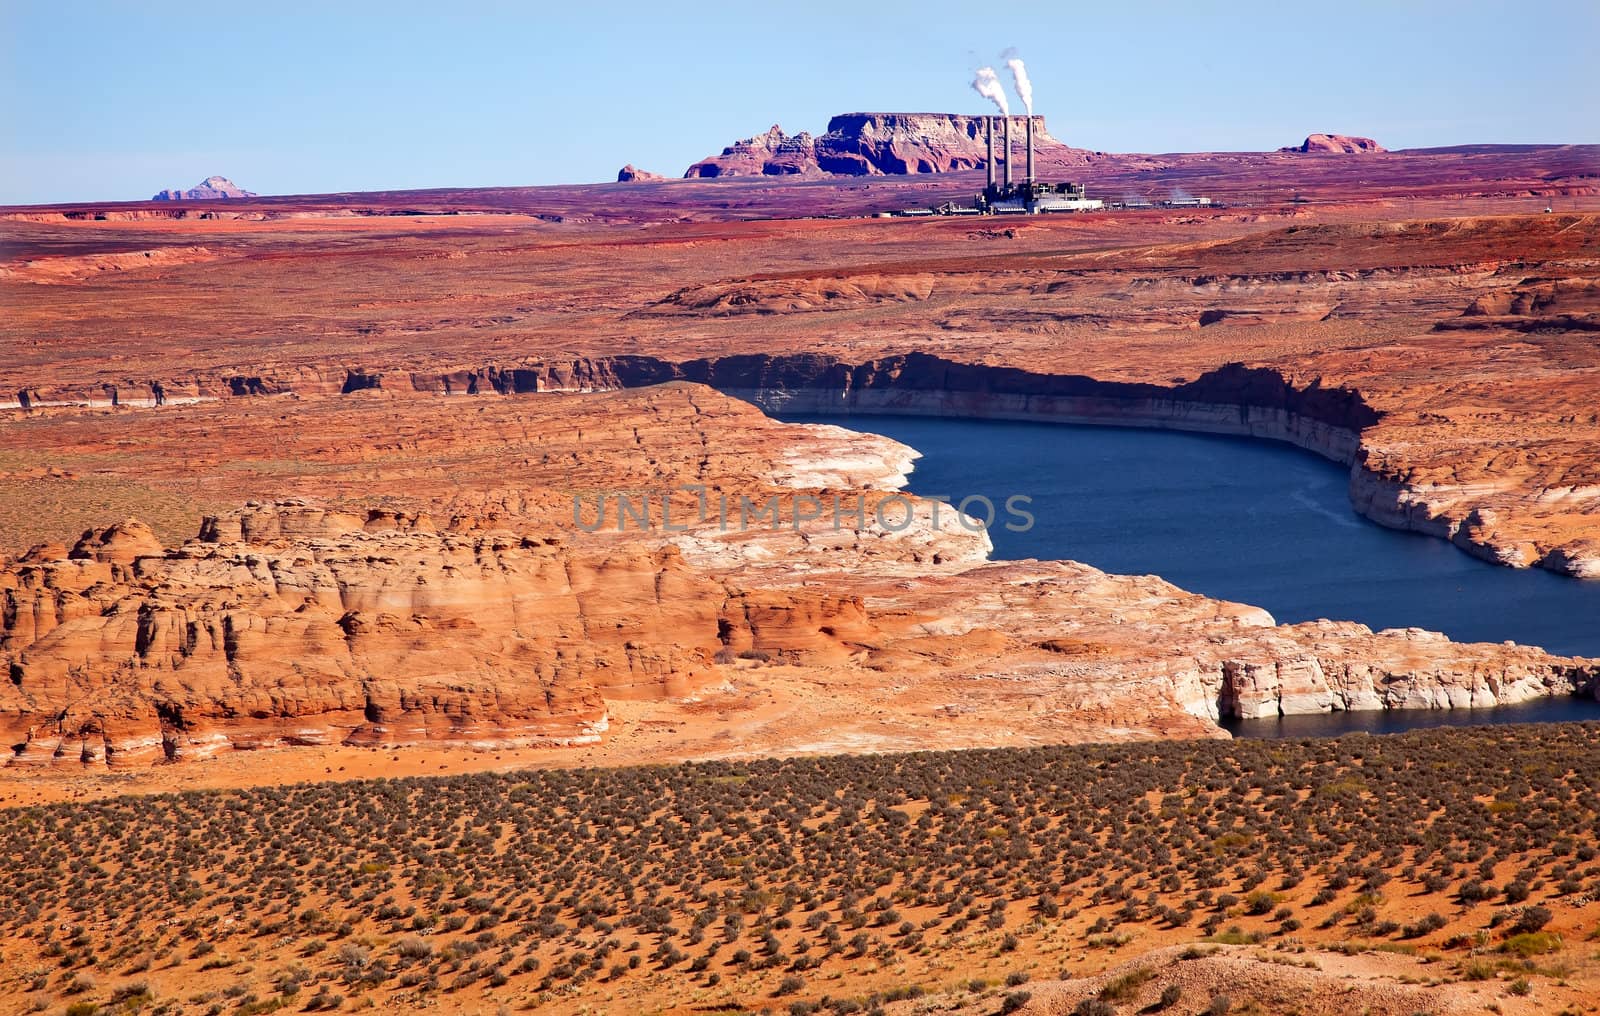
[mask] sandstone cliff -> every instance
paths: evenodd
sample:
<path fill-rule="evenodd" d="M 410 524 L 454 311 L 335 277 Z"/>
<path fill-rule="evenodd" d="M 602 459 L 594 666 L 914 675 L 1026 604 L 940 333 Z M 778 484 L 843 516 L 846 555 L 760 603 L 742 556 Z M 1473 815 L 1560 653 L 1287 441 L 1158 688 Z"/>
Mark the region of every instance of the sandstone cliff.
<path fill-rule="evenodd" d="M 145 488 L 211 469 L 193 448 L 225 421 L 248 432 L 219 474 L 238 487 L 338 491 L 332 475 L 352 477 L 344 500 L 259 503 L 206 517 L 197 537 L 174 547 L 137 521 L 95 527 L 71 545 L 44 544 L 0 567 L 0 727 L 18 764 L 121 764 L 281 745 L 573 745 L 604 739 L 618 707 L 688 728 L 661 751 L 693 755 L 730 750 L 724 736 L 748 751 L 1009 743 L 1135 736 L 1216 736 L 1215 717 L 1410 706 L 1487 706 L 1545 694 L 1592 693 L 1594 665 L 1511 645 L 1459 645 L 1423 632 L 1376 632 L 1348 623 L 1277 626 L 1263 610 L 1199 597 L 1154 577 L 1113 576 L 1074 562 L 988 562 L 989 541 L 931 503 L 904 497 L 909 525 L 884 526 L 874 509 L 905 477 L 912 450 L 835 427 L 777 425 L 746 404 L 683 382 L 630 390 L 474 401 L 440 397 L 409 377 L 401 394 L 378 379 L 354 391 L 59 419 L 78 443 L 102 422 L 118 442 L 137 432 L 144 450 L 124 457 Z M 987 372 L 930 357 L 900 358 L 847 369 L 828 360 L 753 357 L 675 366 L 632 360 L 552 365 L 534 375 L 592 386 L 645 382 L 648 371 L 690 373 L 761 394 L 862 395 L 858 407 L 992 411 L 1014 397 L 1067 412 L 1152 412 L 1162 399 L 1097 400 L 1090 382 Z M 1195 420 L 1238 427 L 1242 395 L 1282 411 L 1256 420 L 1265 428 L 1299 417 L 1352 423 L 1371 413 L 1351 394 L 1289 385 L 1269 374 L 1234 367 L 1194 391 L 1233 411 L 1185 409 Z M 658 503 L 633 527 L 581 527 L 572 512 L 573 493 L 678 488 L 690 484 L 707 498 L 778 495 L 775 524 L 725 525 L 686 493 L 669 516 Z M 861 516 L 798 515 L 803 496 L 863 498 Z M 283 460 L 308 464 L 305 474 L 284 475 Z M 389 435 L 366 447 L 356 435 Z"/>
<path fill-rule="evenodd" d="M 776 123 L 764 133 L 738 141 L 722 150 L 720 155 L 709 157 L 692 165 L 683 175 L 687 178 L 712 178 L 742 176 L 772 176 L 821 175 L 816 160 L 816 140 L 807 132 L 789 136 Z"/>
<path fill-rule="evenodd" d="M 735 718 L 775 693 L 792 699 L 791 711 L 742 745 L 745 750 L 793 750 L 870 731 L 897 746 L 1217 733 L 1212 719 L 1414 706 L 1483 707 L 1552 694 L 1593 694 L 1595 666 L 1512 645 L 1459 645 L 1433 634 L 1331 622 L 1279 627 L 1261 610 L 1190 594 L 1154 577 L 1112 576 L 1072 562 L 982 562 L 963 549 L 956 527 L 933 528 L 924 509 L 906 546 L 944 550 L 949 559 L 869 551 L 862 543 L 899 541 L 900 533 L 860 530 L 819 546 L 827 527 L 745 536 L 759 545 L 728 553 L 711 531 L 677 537 L 661 531 L 592 543 L 573 537 L 532 537 L 458 517 L 443 525 L 423 514 L 285 502 L 209 517 L 197 539 L 167 549 L 136 520 L 88 532 L 71 548 L 41 546 L 0 571 L 0 723 L 17 765 L 127 765 L 278 746 L 455 744 L 495 749 L 592 743 L 607 734 L 610 705 L 634 700 L 664 716 L 703 714 L 706 696 Z"/>
<path fill-rule="evenodd" d="M 1473 452 L 1475 476 L 1501 475 L 1495 484 L 1460 476 L 1460 464 L 1422 467 L 1413 461 L 1416 443 L 1403 438 L 1377 440 L 1378 424 L 1403 436 L 1417 425 L 1385 417 L 1360 391 L 1324 384 L 1319 376 L 1296 381 L 1280 369 L 1229 364 L 1186 382 L 1162 385 L 967 363 L 915 352 L 855 364 L 822 354 L 750 354 L 678 361 L 651 356 L 625 355 L 462 367 L 452 371 L 386 371 L 360 368 L 276 367 L 270 372 L 120 380 L 92 388 L 21 388 L 19 408 L 87 404 L 139 406 L 280 394 L 331 395 L 370 391 L 452 394 L 575 392 L 635 388 L 678 380 L 702 383 L 771 409 L 794 412 L 930 414 L 1148 427 L 1259 437 L 1286 441 L 1351 467 L 1351 504 L 1361 514 L 1378 523 L 1446 539 L 1484 560 L 1515 567 L 1538 567 L 1583 578 L 1600 577 L 1600 543 L 1585 524 L 1600 493 L 1592 462 L 1576 468 L 1531 452 L 1509 457 L 1494 446 Z M 763 305 L 793 311 L 791 282 L 782 281 L 752 297 L 736 286 L 708 294 L 671 293 L 662 304 L 667 309 L 720 300 L 730 314 L 758 313 Z M 1561 320 L 1584 314 L 1591 291 L 1577 281 L 1550 292 L 1578 294 L 1565 303 L 1541 304 L 1535 295 L 1505 295 L 1508 309 L 1528 307 L 1533 316 L 1503 316 L 1487 320 L 1548 321 L 1535 308 L 1567 308 Z M 1486 320 L 1475 308 L 1500 306 L 1486 298 L 1470 307 L 1460 321 Z M 1535 500 L 1513 496 L 1524 485 L 1543 491 Z"/>
<path fill-rule="evenodd" d="M 866 176 L 940 173 L 984 168 L 987 155 L 985 132 L 986 117 L 955 114 L 915 113 L 846 113 L 831 118 L 826 133 L 816 138 L 805 132 L 789 136 L 776 124 L 762 135 L 742 140 L 691 166 L 684 176 L 694 178 L 767 175 L 836 176 Z M 1036 150 L 1059 164 L 1063 159 L 1084 156 L 1049 135 L 1042 116 L 1034 116 Z M 1013 142 L 1016 148 L 1018 172 L 1022 164 L 1024 119 L 1016 116 L 1013 120 Z M 1003 143 L 997 123 L 996 145 Z"/>
<path fill-rule="evenodd" d="M 198 540 L 167 550 L 136 520 L 85 535 L 70 552 L 41 547 L 0 574 L 0 652 L 11 678 L 0 690 L 0 723 L 21 759 L 119 762 L 202 756 L 224 747 L 356 742 L 562 743 L 596 738 L 606 727 L 605 696 L 683 696 L 704 679 L 717 646 L 719 590 L 668 548 L 581 555 L 557 543 L 498 532 L 438 531 L 427 517 L 372 511 L 362 516 L 287 502 L 209 519 Z"/>
<path fill-rule="evenodd" d="M 10 677 L 0 688 L 0 726 L 20 763 L 89 762 L 119 764 L 204 757 L 220 750 L 304 744 L 412 744 L 442 741 L 489 747 L 592 742 L 607 729 L 606 701 L 684 698 L 714 680 L 720 655 L 755 651 L 813 665 L 849 659 L 848 643 L 874 634 L 859 598 L 819 592 L 737 590 L 687 563 L 672 544 L 651 539 L 592 545 L 484 529 L 459 516 L 441 529 L 429 517 L 373 508 L 363 514 L 285 501 L 207 519 L 198 538 L 169 550 L 137 519 L 85 534 L 72 549 L 39 547 L 0 573 L 0 658 Z"/>

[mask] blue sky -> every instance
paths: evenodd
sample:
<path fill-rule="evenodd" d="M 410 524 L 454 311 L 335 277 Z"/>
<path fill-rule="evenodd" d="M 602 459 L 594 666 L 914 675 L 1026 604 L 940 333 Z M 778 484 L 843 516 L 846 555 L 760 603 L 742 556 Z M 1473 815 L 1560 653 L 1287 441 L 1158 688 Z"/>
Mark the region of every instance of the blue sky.
<path fill-rule="evenodd" d="M 0 204 L 141 198 L 218 173 L 262 194 L 450 186 L 528 185 L 610 179 L 624 162 L 676 176 L 691 162 L 774 123 L 820 133 L 832 113 L 859 110 L 985 111 L 968 85 L 973 67 L 1014 46 L 1026 60 L 1052 133 L 1076 145 L 1110 151 L 1265 150 L 1319 130 L 1369 135 L 1392 148 L 1484 142 L 1600 142 L 1600 3 L 1588 0 L 1513 3 L 1274 3 L 1082 5 L 817 0 L 779 5 L 761 2 L 498 4 L 491 3 L 167 4 L 0 1 Z M 1027 23 L 1005 24 L 1008 10 L 1028 10 Z"/>

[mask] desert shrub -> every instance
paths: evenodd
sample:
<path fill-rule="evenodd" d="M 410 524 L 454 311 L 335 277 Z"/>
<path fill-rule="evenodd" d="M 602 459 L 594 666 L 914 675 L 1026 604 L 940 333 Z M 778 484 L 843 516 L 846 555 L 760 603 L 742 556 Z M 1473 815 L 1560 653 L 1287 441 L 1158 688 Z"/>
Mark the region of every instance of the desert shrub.
<path fill-rule="evenodd" d="M 1538 932 L 1552 920 L 1554 915 L 1548 908 L 1541 906 L 1534 906 L 1526 909 L 1521 913 L 1513 927 L 1514 931 L 1518 933 Z"/>
<path fill-rule="evenodd" d="M 1398 928 L 1376 893 L 1393 875 L 1433 893 L 1457 890 L 1465 903 L 1495 900 L 1500 877 L 1507 906 L 1489 916 L 1503 931 L 1506 966 L 1546 949 L 1545 927 L 1518 928 L 1528 897 L 1592 884 L 1594 788 L 1600 744 L 1561 728 L 1506 734 L 1452 731 L 1290 744 L 1096 746 L 482 775 L 269 788 L 24 809 L 29 821 L 0 824 L 0 850 L 27 860 L 0 889 L 0 928 L 54 970 L 117 969 L 130 976 L 144 954 L 160 969 L 250 961 L 253 935 L 318 936 L 292 949 L 332 976 L 348 971 L 364 989 L 398 970 L 408 989 L 477 984 L 556 967 L 541 989 L 566 991 L 661 963 L 688 962 L 701 985 L 742 965 L 774 987 L 822 957 L 936 955 L 967 930 L 1016 923 L 998 945 L 1027 955 L 1044 925 L 1083 932 L 1090 946 L 1117 948 L 1138 924 L 1197 925 L 1220 941 L 1263 941 L 1269 930 L 1228 928 L 1229 911 L 1274 919 L 1271 934 L 1293 934 L 1299 923 L 1266 890 L 1311 881 L 1316 923 L 1349 923 L 1360 937 L 1439 931 L 1435 914 Z M 171 932 L 138 941 L 139 908 L 195 915 Z M 1393 773 L 1379 795 L 1358 774 Z M 548 900 L 529 887 L 571 886 Z M 1446 949 L 1487 946 L 1459 935 Z M 1338 903 L 1346 887 L 1371 894 Z M 356 934 L 392 936 L 381 948 Z M 353 963 L 346 946 L 371 952 Z M 1444 765 L 1449 782 L 1427 777 Z"/>
<path fill-rule="evenodd" d="M 1461 902 L 1469 904 L 1494 898 L 1497 893 L 1495 888 L 1479 880 L 1472 880 L 1462 885 L 1458 892 Z"/>
<path fill-rule="evenodd" d="M 125 1005 L 136 1008 L 149 1000 L 154 996 L 146 982 L 128 982 L 119 986 L 112 991 L 109 1000 L 110 1005 Z"/>
<path fill-rule="evenodd" d="M 1562 939 L 1557 935 L 1547 931 L 1517 933 L 1508 938 L 1500 947 L 1503 952 L 1523 957 L 1552 953 L 1558 951 L 1562 946 Z"/>
<path fill-rule="evenodd" d="M 1111 979 L 1103 985 L 1099 994 L 1100 998 L 1113 1002 L 1122 1002 L 1129 1001 L 1136 997 L 1142 987 L 1156 976 L 1153 969 L 1141 967 L 1126 972 Z"/>
<path fill-rule="evenodd" d="M 1409 939 L 1423 936 L 1444 928 L 1447 924 L 1447 920 L 1441 915 L 1436 912 L 1431 912 L 1416 922 L 1405 926 L 1402 932 L 1402 936 Z"/>

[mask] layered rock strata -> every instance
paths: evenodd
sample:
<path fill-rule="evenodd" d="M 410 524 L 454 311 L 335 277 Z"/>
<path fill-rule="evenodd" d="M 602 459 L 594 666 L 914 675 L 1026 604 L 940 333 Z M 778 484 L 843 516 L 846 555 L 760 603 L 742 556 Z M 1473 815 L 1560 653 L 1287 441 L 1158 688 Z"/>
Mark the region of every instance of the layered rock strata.
<path fill-rule="evenodd" d="M 987 160 L 986 127 L 988 117 L 957 114 L 919 113 L 848 113 L 831 117 L 825 134 L 816 137 L 806 132 L 790 136 L 776 124 L 763 134 L 739 141 L 719 153 L 691 165 L 684 175 L 688 178 L 719 178 L 743 176 L 871 176 L 945 173 L 984 168 Z M 1047 133 L 1043 116 L 1033 116 L 1036 152 L 1050 155 L 1053 168 L 1070 161 L 1086 162 L 1088 153 L 1075 151 Z M 1025 131 L 1025 117 L 1014 117 L 1012 130 L 1017 162 L 1014 171 L 1020 179 Z M 996 124 L 996 143 L 1001 143 L 1000 127 Z"/>
<path fill-rule="evenodd" d="M 0 723 L 17 764 L 97 765 L 200 758 L 223 750 L 300 745 L 462 744 L 485 748 L 584 743 L 606 736 L 612 707 L 625 700 L 677 716 L 701 699 L 731 718 L 763 715 L 765 697 L 781 692 L 792 704 L 747 734 L 751 750 L 796 750 L 857 742 L 895 747 L 1218 734 L 1215 718 L 1403 706 L 1480 707 L 1542 695 L 1593 693 L 1595 664 L 1510 645 L 1459 645 L 1434 635 L 1331 622 L 1280 627 L 1262 610 L 1190 594 L 1154 577 L 1112 576 L 1073 562 L 988 562 L 989 540 L 948 509 L 901 494 L 907 523 L 883 524 L 876 509 L 904 480 L 912 450 L 831 427 L 782 426 L 711 390 L 681 383 L 649 389 L 486 404 L 483 434 L 519 429 L 530 444 L 486 445 L 471 427 L 436 436 L 406 435 L 360 459 L 369 500 L 264 502 L 207 517 L 196 538 L 172 547 L 136 521 L 90 530 L 72 545 L 40 545 L 0 570 Z M 393 398 L 376 390 L 349 409 L 338 396 L 317 397 L 257 433 L 262 454 L 282 454 L 293 433 L 377 432 Z M 658 501 L 630 526 L 586 526 L 561 515 L 604 474 L 615 492 L 678 491 L 670 513 Z M 726 526 L 715 510 L 693 513 L 689 481 L 709 496 L 775 500 L 772 523 Z M 448 498 L 416 484 L 434 461 L 458 461 L 469 446 L 479 457 Z M 801 506 L 846 497 L 865 499 L 856 520 Z M 443 411 L 461 403 L 433 396 L 422 404 Z M 209 420 L 214 407 L 193 406 L 181 413 Z M 503 486 L 513 462 L 521 473 L 514 491 Z M 135 418 L 177 421 L 179 409 Z M 714 750 L 686 735 L 688 754 Z"/>
<path fill-rule="evenodd" d="M 1378 524 L 1439 537 L 1484 560 L 1513 567 L 1538 567 L 1581 578 L 1600 578 L 1600 540 L 1581 525 L 1561 522 L 1540 528 L 1540 517 L 1578 518 L 1600 510 L 1600 478 L 1581 474 L 1550 478 L 1536 501 L 1514 496 L 1514 485 L 1459 479 L 1446 470 L 1428 476 L 1366 436 L 1383 416 L 1357 390 L 1324 386 L 1319 377 L 1300 382 L 1277 369 L 1230 364 L 1184 383 L 1167 386 L 963 363 L 933 355 L 916 353 L 853 364 L 818 354 L 731 356 L 683 361 L 644 356 L 597 357 L 459 369 L 447 372 L 301 367 L 269 373 L 105 383 L 97 390 L 28 388 L 18 392 L 18 408 L 82 405 L 139 406 L 272 394 L 342 395 L 370 389 L 437 394 L 589 392 L 686 380 L 703 383 L 771 410 L 795 413 L 932 415 L 1148 427 L 1282 440 L 1351 467 L 1350 496 L 1355 510 Z"/>

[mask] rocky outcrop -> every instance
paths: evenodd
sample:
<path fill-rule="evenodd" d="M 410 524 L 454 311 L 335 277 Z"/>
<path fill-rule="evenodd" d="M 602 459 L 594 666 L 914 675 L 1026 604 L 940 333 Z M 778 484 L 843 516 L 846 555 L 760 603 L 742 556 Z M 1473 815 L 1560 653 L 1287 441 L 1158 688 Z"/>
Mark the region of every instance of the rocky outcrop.
<path fill-rule="evenodd" d="M 1569 469 L 1535 477 L 1544 491 L 1536 503 L 1499 497 L 1499 488 L 1480 480 L 1463 480 L 1450 470 L 1420 471 L 1372 441 L 1371 434 L 1384 416 L 1356 389 L 1324 385 L 1318 376 L 1296 381 L 1279 369 L 1228 364 L 1189 381 L 1163 385 L 963 363 L 935 355 L 915 353 L 851 363 L 824 354 L 738 355 L 679 361 L 635 355 L 532 361 L 440 371 L 386 371 L 355 367 L 297 367 L 215 376 L 105 382 L 93 389 L 32 387 L 21 390 L 13 407 L 113 404 L 132 406 L 277 394 L 325 395 L 374 390 L 455 395 L 583 392 L 642 387 L 672 381 L 700 382 L 768 409 L 794 413 L 939 415 L 1158 428 L 1282 440 L 1351 467 L 1350 498 L 1355 511 L 1380 524 L 1442 538 L 1487 561 L 1515 567 L 1539 567 L 1580 578 L 1600 576 L 1600 553 L 1591 532 L 1568 525 L 1546 531 L 1535 516 L 1539 512 L 1582 513 L 1600 498 L 1600 484 Z M 877 299 L 915 300 L 918 291 L 898 281 L 871 289 Z M 1513 460 L 1493 449 L 1483 452 L 1482 473 L 1503 472 Z M 667 299 L 690 303 L 701 297 L 682 292 Z M 851 283 L 859 293 L 871 279 Z M 730 312 L 744 306 L 729 298 Z"/>
<path fill-rule="evenodd" d="M 985 137 L 986 117 L 955 114 L 900 113 L 847 113 L 831 118 L 826 133 L 816 140 L 818 167 L 830 174 L 850 176 L 938 173 L 984 168 L 987 156 Z M 1033 116 L 1036 150 L 1055 157 L 1067 152 L 1067 146 L 1048 134 L 1043 116 Z M 1019 173 L 1022 162 L 1025 117 L 1013 117 L 1012 129 Z M 999 122 L 995 123 L 997 148 L 1004 141 Z"/>
<path fill-rule="evenodd" d="M 680 699 L 716 685 L 741 651 L 808 667 L 849 659 L 873 632 L 860 598 L 837 587 L 747 588 L 727 577 L 755 564 L 782 560 L 793 577 L 846 558 L 869 568 L 902 562 L 949 571 L 984 558 L 989 542 L 951 519 L 906 533 L 838 528 L 800 489 L 858 498 L 903 482 L 913 452 L 896 442 L 830 427 L 799 428 L 767 420 L 753 407 L 686 384 L 652 390 L 479 406 L 463 425 L 456 400 L 431 397 L 427 438 L 391 442 L 361 454 L 364 503 L 281 500 L 206 517 L 196 538 L 171 548 L 139 520 L 94 528 L 69 546 L 45 543 L 0 569 L 0 731 L 18 763 L 119 763 L 201 757 L 221 750 L 291 745 L 452 743 L 483 747 L 592 743 L 606 730 L 610 701 Z M 331 418 L 362 436 L 390 430 L 381 420 L 396 400 L 374 391 L 352 407 L 335 394 L 313 400 L 330 412 L 318 425 L 303 416 L 275 435 L 247 425 L 274 455 L 300 456 L 293 434 L 308 426 L 327 437 Z M 771 519 L 742 525 L 717 519 L 725 495 L 773 507 Z M 608 525 L 579 529 L 573 504 L 611 497 Z M 640 519 L 624 527 L 616 499 L 625 492 L 644 508 Z M 670 522 L 660 498 L 673 489 L 682 493 Z M 450 462 L 454 475 L 441 490 L 434 460 Z M 138 470 L 151 483 L 163 466 L 146 459 Z M 181 475 L 193 475 L 188 454 L 170 464 Z M 695 488 L 711 501 L 695 514 Z"/>
<path fill-rule="evenodd" d="M 627 164 L 618 171 L 617 182 L 625 183 L 634 182 L 640 183 L 649 182 L 662 182 L 670 178 L 660 174 L 638 169 L 631 164 Z"/>
<path fill-rule="evenodd" d="M 1374 633 L 1359 624 L 1331 622 L 1278 627 L 1264 611 L 1190 594 L 1154 577 L 1112 576 L 1073 562 L 982 562 L 964 550 L 957 526 L 933 527 L 922 503 L 911 542 L 949 553 L 950 561 L 873 553 L 858 542 L 899 539 L 895 533 L 854 531 L 829 546 L 794 547 L 826 538 L 827 526 L 750 537 L 767 552 L 716 553 L 708 531 L 680 538 L 659 530 L 591 544 L 379 507 L 360 511 L 292 500 L 208 518 L 196 540 L 166 549 L 136 520 L 85 533 L 72 549 L 42 546 L 0 571 L 0 725 L 17 765 L 128 765 L 279 746 L 456 744 L 483 748 L 594 743 L 608 728 L 608 701 L 683 701 L 739 682 L 760 689 L 765 679 L 743 668 L 768 662 L 832 693 L 820 729 L 888 711 L 906 733 L 926 727 L 929 709 L 981 744 L 997 724 L 1030 728 L 1041 720 L 1006 715 L 1019 696 L 1039 718 L 1067 716 L 1098 737 L 1125 731 L 1206 733 L 1213 719 L 1415 706 L 1481 707 L 1550 694 L 1593 694 L 1595 666 L 1512 645 L 1462 645 L 1417 630 Z"/>
<path fill-rule="evenodd" d="M 1299 145 L 1280 148 L 1279 152 L 1294 153 L 1358 154 L 1369 153 L 1380 153 L 1388 151 L 1370 138 L 1326 133 L 1312 133 Z"/>
<path fill-rule="evenodd" d="M 698 381 L 770 409 L 795 413 L 940 415 L 1152 427 L 1275 438 L 1287 441 L 1347 464 L 1353 458 L 1361 430 L 1379 418 L 1356 392 L 1293 384 L 1276 371 L 1231 365 L 1174 386 L 1099 381 L 1093 378 L 960 363 L 937 356 L 913 353 L 852 365 L 821 356 L 733 356 L 671 365 L 635 357 L 614 357 L 609 367 L 621 384 L 653 383 L 673 379 Z"/>
<path fill-rule="evenodd" d="M 1439 320 L 1433 327 L 1438 331 L 1595 332 L 1600 331 L 1600 279 L 1585 277 L 1535 278 L 1526 278 L 1514 286 L 1496 289 L 1472 299 L 1459 318 Z"/>
<path fill-rule="evenodd" d="M 74 285 L 96 278 L 149 269 L 159 269 L 213 261 L 219 256 L 216 252 L 203 246 L 191 245 L 182 247 L 167 247 L 86 255 L 48 256 L 0 263 L 0 279 L 47 285 Z"/>
<path fill-rule="evenodd" d="M 193 188 L 163 190 L 154 195 L 151 200 L 161 201 L 214 200 L 247 198 L 259 196 L 254 193 L 240 188 L 225 177 L 213 175 L 207 178 Z"/>
<path fill-rule="evenodd" d="M 809 133 L 787 134 L 776 123 L 765 133 L 741 140 L 723 149 L 722 153 L 691 165 L 684 174 L 685 178 L 705 179 L 740 176 L 816 176 L 821 174 L 817 165 L 815 140 Z"/>
<path fill-rule="evenodd" d="M 1360 396 L 1237 366 L 1170 389 L 962 365 L 936 357 L 893 357 L 851 366 L 826 357 L 728 357 L 677 364 L 647 358 L 585 359 L 518 367 L 529 386 L 625 390 L 493 399 L 492 369 L 475 371 L 482 399 L 446 397 L 421 374 L 353 372 L 327 391 L 139 414 L 63 414 L 26 421 L 35 448 L 59 434 L 79 449 L 141 437 L 125 475 L 152 491 L 171 477 L 189 489 L 197 469 L 242 485 L 331 493 L 348 477 L 348 498 L 282 499 L 209 515 L 194 538 L 174 547 L 138 521 L 96 526 L 70 545 L 44 544 L 0 567 L 0 725 L 17 764 L 97 765 L 198 758 L 221 751 L 295 745 L 459 744 L 484 748 L 597 743 L 616 715 L 684 716 L 683 753 L 1009 743 L 1065 739 L 1218 735 L 1217 716 L 1417 705 L 1477 705 L 1593 689 L 1593 666 L 1518 646 L 1463 646 L 1416 632 L 1373 632 L 1355 623 L 1278 626 L 1264 610 L 1194 595 L 1152 576 L 1113 576 L 1071 561 L 988 562 L 991 543 L 947 506 L 897 494 L 915 452 L 890 440 L 830 426 L 788 426 L 698 384 L 654 382 L 690 375 L 759 397 L 831 398 L 863 411 L 1056 412 L 1110 419 L 1160 413 L 1169 424 L 1255 428 L 1339 454 L 1333 437 L 1374 418 Z M 680 493 L 671 513 L 653 498 L 632 525 L 619 526 L 618 494 Z M 581 523 L 572 506 L 611 494 L 611 526 Z M 230 445 L 219 473 L 195 457 L 204 440 Z M 773 506 L 770 522 L 720 505 L 744 498 Z"/>
<path fill-rule="evenodd" d="M 1356 654 L 1333 649 L 1350 640 L 1352 625 L 1319 621 L 1280 629 L 1283 640 L 1265 639 L 1255 648 L 1261 656 L 1242 655 L 1223 661 L 1216 698 L 1221 716 L 1245 719 L 1339 711 L 1408 708 L 1489 708 L 1554 695 L 1593 695 L 1595 670 L 1583 663 L 1567 664 L 1520 646 L 1452 643 L 1441 634 L 1415 629 L 1389 630 L 1358 638 L 1361 648 Z M 1321 646 L 1322 652 L 1301 649 L 1308 644 Z"/>
<path fill-rule="evenodd" d="M 68 552 L 40 547 L 0 573 L 0 655 L 10 680 L 0 687 L 0 726 L 20 761 L 134 762 L 202 756 L 223 749 L 289 744 L 458 742 L 471 744 L 570 743 L 596 739 L 606 727 L 605 698 L 684 696 L 707 680 L 719 642 L 722 587 L 687 566 L 672 547 L 577 551 L 557 541 L 475 529 L 467 519 L 442 528 L 427 517 L 374 509 L 361 514 L 287 501 L 208 519 L 197 540 L 165 550 L 137 520 L 87 534 Z"/>
<path fill-rule="evenodd" d="M 832 117 L 825 134 L 815 138 L 806 132 L 788 136 L 776 124 L 764 134 L 741 141 L 690 167 L 684 176 L 695 179 L 735 176 L 869 176 L 940 173 L 984 168 L 987 156 L 984 128 L 988 117 L 937 113 L 847 113 Z M 1049 135 L 1042 116 L 1034 116 L 1036 151 L 1058 163 L 1064 158 L 1082 155 Z M 1024 131 L 1024 118 L 1014 117 L 1013 136 L 1020 168 Z M 1002 142 L 997 123 L 996 144 Z"/>

